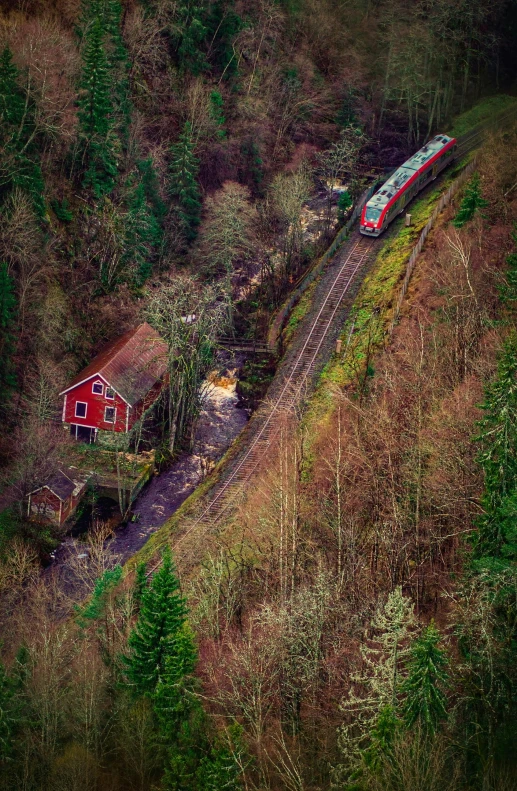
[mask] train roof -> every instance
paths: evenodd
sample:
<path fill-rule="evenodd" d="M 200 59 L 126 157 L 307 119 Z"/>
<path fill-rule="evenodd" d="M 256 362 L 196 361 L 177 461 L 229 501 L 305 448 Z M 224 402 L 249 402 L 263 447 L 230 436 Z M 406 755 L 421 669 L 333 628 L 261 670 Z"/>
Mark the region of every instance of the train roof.
<path fill-rule="evenodd" d="M 373 196 L 368 202 L 369 207 L 381 208 L 385 206 L 413 175 L 424 166 L 426 162 L 430 159 L 454 139 L 444 135 L 438 135 L 427 143 L 392 174 L 389 178 Z"/>

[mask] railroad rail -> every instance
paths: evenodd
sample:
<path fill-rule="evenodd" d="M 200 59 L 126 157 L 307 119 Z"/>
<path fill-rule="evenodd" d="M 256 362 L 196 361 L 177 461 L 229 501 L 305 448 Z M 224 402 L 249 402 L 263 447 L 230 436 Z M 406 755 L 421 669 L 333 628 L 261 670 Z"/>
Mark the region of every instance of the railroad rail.
<path fill-rule="evenodd" d="M 333 264 L 335 274 L 316 315 L 312 320 L 307 333 L 299 350 L 284 368 L 278 387 L 278 393 L 269 404 L 261 407 L 254 415 L 255 432 L 247 450 L 235 465 L 226 479 L 218 486 L 217 491 L 174 544 L 173 548 L 175 552 L 194 530 L 204 532 L 211 527 L 215 527 L 234 505 L 251 477 L 262 461 L 278 435 L 286 415 L 294 413 L 301 405 L 308 385 L 317 368 L 322 347 L 331 330 L 340 307 L 370 255 L 375 240 L 355 233 L 348 244 L 336 255 Z M 148 572 L 148 576 L 160 565 L 160 560 Z"/>
<path fill-rule="evenodd" d="M 460 158 L 472 150 L 480 145 L 487 131 L 505 125 L 505 123 L 510 122 L 516 118 L 517 114 L 517 105 L 516 105 L 506 112 L 477 126 L 465 134 L 458 138 L 458 145 L 456 158 Z"/>
<path fill-rule="evenodd" d="M 361 236 L 356 232 L 351 239 L 332 259 L 332 264 L 337 270 L 318 311 L 309 328 L 300 350 L 285 367 L 278 389 L 278 393 L 269 404 L 263 406 L 254 414 L 255 432 L 247 450 L 237 462 L 226 479 L 218 486 L 216 492 L 173 545 L 175 553 L 194 530 L 203 533 L 216 526 L 235 504 L 248 482 L 279 434 L 285 415 L 293 412 L 301 406 L 305 387 L 315 372 L 324 341 L 329 335 L 338 310 L 370 254 L 376 239 Z M 486 132 L 495 126 L 499 126 L 514 119 L 517 113 L 517 107 L 496 119 L 482 124 L 459 138 L 458 158 L 480 145 Z M 160 558 L 148 572 L 148 576 L 156 570 L 162 562 Z"/>

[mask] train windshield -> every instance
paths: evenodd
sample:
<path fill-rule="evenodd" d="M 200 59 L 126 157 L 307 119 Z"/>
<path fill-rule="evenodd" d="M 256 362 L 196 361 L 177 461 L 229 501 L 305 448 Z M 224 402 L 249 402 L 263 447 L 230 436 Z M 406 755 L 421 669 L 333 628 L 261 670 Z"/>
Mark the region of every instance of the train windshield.
<path fill-rule="evenodd" d="M 367 205 L 365 219 L 370 222 L 377 222 L 381 215 L 382 209 L 373 207 Z"/>

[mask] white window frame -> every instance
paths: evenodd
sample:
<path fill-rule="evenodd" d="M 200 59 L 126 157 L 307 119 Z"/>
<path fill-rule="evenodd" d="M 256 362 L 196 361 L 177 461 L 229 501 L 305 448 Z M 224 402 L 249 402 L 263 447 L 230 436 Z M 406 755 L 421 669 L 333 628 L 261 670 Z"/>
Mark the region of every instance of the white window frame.
<path fill-rule="evenodd" d="M 112 387 L 106 386 L 105 397 L 109 400 L 115 400 L 115 391 Z M 112 395 L 108 395 L 108 391 L 110 391 L 114 394 Z"/>
<path fill-rule="evenodd" d="M 77 417 L 81 419 L 86 419 L 87 413 L 88 403 L 86 402 L 82 402 L 76 401 L 75 406 L 75 417 Z M 77 411 L 77 409 L 78 405 L 82 405 L 85 407 L 85 411 L 84 415 L 79 415 Z"/>
<path fill-rule="evenodd" d="M 109 423 L 115 425 L 116 421 L 116 418 L 117 408 L 113 406 L 105 406 L 104 418 L 104 422 Z M 107 420 L 106 416 L 106 412 L 109 408 L 113 410 L 113 420 Z"/>
<path fill-rule="evenodd" d="M 104 385 L 101 381 L 97 380 L 92 383 L 92 394 L 104 396 Z M 96 386 L 100 386 L 101 388 L 100 392 L 98 392 L 94 389 Z"/>

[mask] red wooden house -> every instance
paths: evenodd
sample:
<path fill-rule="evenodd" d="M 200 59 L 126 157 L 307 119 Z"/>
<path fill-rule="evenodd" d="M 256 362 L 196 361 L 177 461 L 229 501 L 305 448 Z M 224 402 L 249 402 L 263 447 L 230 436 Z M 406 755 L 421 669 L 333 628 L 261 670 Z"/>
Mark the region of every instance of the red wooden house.
<path fill-rule="evenodd" d="M 40 521 L 51 522 L 60 526 L 74 513 L 85 491 L 87 482 L 84 478 L 78 479 L 77 474 L 74 470 L 68 469 L 65 471 L 59 470 L 48 479 L 44 485 L 32 491 L 28 496 L 28 516 Z"/>
<path fill-rule="evenodd" d="M 75 377 L 67 389 L 60 394 L 64 396 L 62 419 L 65 424 L 70 426 L 71 434 L 78 439 L 89 442 L 94 442 L 99 431 L 128 433 L 143 412 L 157 399 L 162 388 L 167 366 L 167 345 L 149 324 L 143 323 L 106 346 L 92 362 Z"/>

